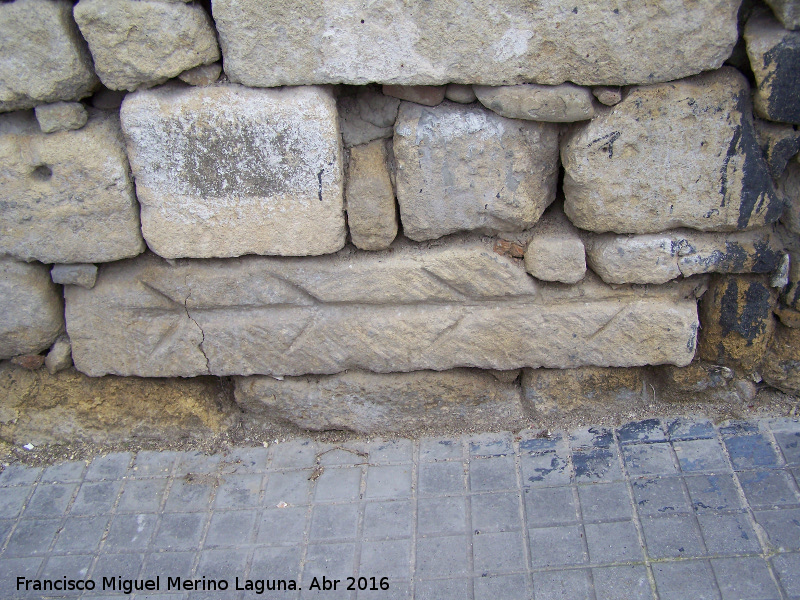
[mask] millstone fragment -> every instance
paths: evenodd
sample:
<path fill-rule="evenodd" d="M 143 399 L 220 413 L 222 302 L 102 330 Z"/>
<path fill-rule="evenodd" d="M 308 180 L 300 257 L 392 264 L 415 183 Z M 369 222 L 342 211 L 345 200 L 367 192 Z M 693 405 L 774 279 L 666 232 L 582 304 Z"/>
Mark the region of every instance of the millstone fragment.
<path fill-rule="evenodd" d="M 565 212 L 578 228 L 597 232 L 652 233 L 680 227 L 709 231 L 730 231 L 760 227 L 778 220 L 783 208 L 756 140 L 750 113 L 748 83 L 736 69 L 727 68 L 681 81 L 632 88 L 624 100 L 612 108 L 598 108 L 596 117 L 588 123 L 575 125 L 561 141 L 561 156 L 564 169 Z"/>
<path fill-rule="evenodd" d="M 166 258 L 191 257 L 229 257 L 247 254 L 293 255 L 316 255 L 338 251 L 345 242 L 341 145 L 336 103 L 330 90 L 314 87 L 259 90 L 228 84 L 201 87 L 168 86 L 129 94 L 123 103 L 121 117 L 141 207 L 142 232 L 151 250 Z"/>

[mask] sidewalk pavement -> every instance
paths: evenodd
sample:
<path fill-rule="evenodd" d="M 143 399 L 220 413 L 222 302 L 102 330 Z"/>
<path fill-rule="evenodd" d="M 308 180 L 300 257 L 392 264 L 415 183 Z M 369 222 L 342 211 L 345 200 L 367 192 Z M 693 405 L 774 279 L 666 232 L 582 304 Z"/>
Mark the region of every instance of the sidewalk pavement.
<path fill-rule="evenodd" d="M 126 598 L 158 600 L 250 598 L 300 598 L 537 599 L 783 600 L 800 599 L 800 421 L 786 419 L 732 422 L 717 427 L 705 420 L 665 419 L 630 423 L 615 429 L 591 428 L 541 437 L 534 432 L 328 444 L 299 440 L 208 456 L 189 452 L 116 453 L 85 462 L 64 463 L 43 469 L 11 465 L 0 476 L 0 598 Z M 59 585 L 94 585 L 93 591 L 37 591 L 48 580 Z M 158 590 L 120 592 L 148 582 Z M 299 590 L 269 590 L 280 583 Z"/>

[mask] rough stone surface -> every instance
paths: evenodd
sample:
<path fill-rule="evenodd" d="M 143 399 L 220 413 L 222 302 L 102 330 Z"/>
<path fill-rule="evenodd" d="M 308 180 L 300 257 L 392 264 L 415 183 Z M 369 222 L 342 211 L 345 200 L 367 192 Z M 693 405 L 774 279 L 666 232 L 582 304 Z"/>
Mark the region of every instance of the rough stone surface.
<path fill-rule="evenodd" d="M 69 339 L 66 335 L 61 335 L 53 344 L 45 359 L 45 365 L 49 373 L 53 375 L 72 366 L 71 346 Z"/>
<path fill-rule="evenodd" d="M 474 86 L 474 91 L 481 104 L 503 116 L 511 118 L 550 122 L 573 122 L 591 119 L 595 114 L 591 90 L 587 88 L 568 83 L 555 86 L 528 84 L 495 87 L 483 86 Z"/>
<path fill-rule="evenodd" d="M 77 442 L 118 443 L 127 441 L 154 442 L 160 447 L 188 438 L 199 439 L 224 430 L 232 424 L 233 418 L 239 416 L 233 400 L 217 378 L 203 377 L 191 379 L 154 379 L 110 377 L 90 378 L 70 368 L 52 375 L 45 369 L 30 371 L 5 363 L 0 363 L 0 438 L 15 444 L 73 444 Z"/>
<path fill-rule="evenodd" d="M 696 300 L 699 282 L 689 281 L 653 288 L 611 288 L 589 277 L 576 286 L 539 287 L 518 262 L 493 253 L 490 240 L 467 238 L 422 247 L 400 240 L 384 252 L 363 252 L 347 249 L 333 256 L 297 259 L 257 257 L 223 260 L 166 262 L 151 254 L 101 267 L 95 287 L 89 291 L 72 285 L 65 288 L 67 324 L 76 368 L 95 377 L 107 373 L 144 376 L 241 375 L 293 375 L 338 373 L 349 368 L 380 372 L 449 369 L 466 366 L 509 371 L 523 366 L 569 367 L 589 365 L 620 366 L 667 363 L 687 364 L 693 357 L 697 325 Z"/>
<path fill-rule="evenodd" d="M 91 51 L 96 72 L 105 86 L 112 89 L 132 91 L 140 86 L 161 83 L 191 68 L 219 60 L 220 56 L 213 25 L 209 16 L 199 4 L 175 3 L 146 0 L 80 0 L 74 10 L 74 17 Z"/>
<path fill-rule="evenodd" d="M 218 62 L 209 64 L 201 65 L 185 71 L 178 76 L 180 80 L 190 85 L 197 86 L 206 86 L 215 83 L 219 78 L 222 72 L 222 65 Z"/>
<path fill-rule="evenodd" d="M 446 427 L 457 421 L 476 428 L 499 427 L 515 430 L 525 425 L 519 387 L 511 383 L 502 383 L 485 371 L 469 369 L 457 369 L 442 372 L 426 371 L 381 374 L 362 371 L 353 371 L 327 376 L 286 377 L 283 381 L 261 376 L 235 378 L 235 399 L 246 415 L 292 423 L 300 428 L 314 430 L 347 430 L 368 434 L 400 432 L 429 427 Z"/>
<path fill-rule="evenodd" d="M 773 387 L 791 394 L 800 394 L 800 329 L 786 327 L 778 325 L 760 372 L 764 382 Z"/>
<path fill-rule="evenodd" d="M 445 98 L 446 86 L 427 86 L 419 85 L 415 86 L 397 85 L 383 85 L 382 90 L 385 95 L 427 106 L 435 106 L 441 103 Z"/>
<path fill-rule="evenodd" d="M 735 374 L 733 370 L 727 367 L 694 360 L 690 365 L 683 367 L 676 367 L 669 365 L 661 366 L 654 370 L 658 373 L 656 377 L 660 384 L 674 391 L 695 394 L 728 387 L 732 384 Z"/>
<path fill-rule="evenodd" d="M 374 140 L 368 144 L 351 148 L 346 189 L 347 214 L 350 233 L 353 244 L 358 248 L 365 250 L 380 250 L 388 247 L 397 236 L 398 222 L 394 191 L 388 165 L 388 151 L 384 140 Z"/>
<path fill-rule="evenodd" d="M 800 2 L 797 0 L 765 0 L 770 7 L 775 15 L 781 22 L 786 29 L 795 30 L 800 29 Z"/>
<path fill-rule="evenodd" d="M 476 101 L 477 97 L 471 85 L 461 84 L 454 84 L 452 83 L 447 85 L 445 93 L 445 98 L 451 101 L 464 104 L 468 104 Z"/>
<path fill-rule="evenodd" d="M 622 101 L 622 91 L 620 87 L 612 86 L 599 86 L 592 89 L 592 94 L 596 97 L 598 101 L 607 106 L 613 106 Z"/>
<path fill-rule="evenodd" d="M 20 262 L 8 257 L 0 257 L 0 327 L 0 360 L 23 354 L 35 354 L 49 347 L 64 328 L 63 305 L 58 288 L 51 282 L 47 267 L 39 264 Z"/>
<path fill-rule="evenodd" d="M 141 208 L 142 231 L 150 249 L 164 257 L 228 257 L 246 254 L 311 255 L 336 252 L 345 242 L 341 146 L 335 100 L 329 90 L 313 87 L 256 90 L 228 84 L 198 88 L 171 86 L 137 92 L 126 97 L 120 112 Z"/>
<path fill-rule="evenodd" d="M 709 289 L 700 301 L 700 314 L 701 330 L 697 356 L 702 360 L 751 372 L 757 369 L 763 360 L 775 327 L 774 311 L 778 293 L 768 285 L 767 277 L 763 275 L 730 275 L 726 276 L 712 276 Z"/>
<path fill-rule="evenodd" d="M 782 247 L 779 239 L 772 232 L 772 227 L 727 234 L 698 232 L 684 229 L 655 234 L 647 234 L 635 236 L 610 234 L 590 235 L 585 239 L 588 265 L 606 282 L 615 284 L 630 283 L 644 284 L 663 283 L 680 276 L 689 276 L 704 273 L 769 273 L 777 267 L 782 255 Z"/>
<path fill-rule="evenodd" d="M 28 260 L 34 259 L 46 263 L 107 262 L 138 255 L 144 248 L 139 222 L 139 213 L 117 115 L 93 111 L 86 125 L 79 130 L 42 134 L 32 113 L 17 113 L 0 116 L 0 170 L 3 175 L 0 197 L 3 209 L 0 213 L 0 252 Z"/>
<path fill-rule="evenodd" d="M 788 124 L 776 123 L 755 118 L 754 122 L 757 138 L 770 170 L 773 179 L 777 180 L 784 171 L 791 158 L 800 152 L 800 126 Z"/>
<path fill-rule="evenodd" d="M 778 219 L 782 210 L 782 202 L 776 194 L 761 152 L 756 142 L 749 110 L 749 91 L 745 78 L 731 67 L 716 72 L 675 82 L 631 89 L 626 99 L 612 108 L 598 109 L 598 115 L 585 125 L 576 125 L 562 141 L 561 154 L 564 169 L 565 212 L 578 228 L 599 232 L 652 233 L 685 226 L 706 231 L 729 231 L 763 226 Z"/>
<path fill-rule="evenodd" d="M 800 162 L 791 160 L 777 184 L 778 193 L 783 197 L 785 204 L 785 208 L 781 220 L 788 230 L 797 235 L 800 235 Z"/>
<path fill-rule="evenodd" d="M 397 194 L 405 236 L 417 241 L 436 238 L 461 230 L 504 231 L 520 231 L 533 225 L 555 197 L 558 172 L 558 132 L 557 125 L 507 119 L 479 105 L 465 105 L 446 102 L 431 109 L 411 103 L 402 103 L 395 128 L 394 151 L 397 168 Z"/>
<path fill-rule="evenodd" d="M 775 315 L 779 318 L 780 322 L 786 327 L 795 328 L 800 328 L 800 312 L 791 308 L 779 304 L 774 311 Z"/>
<path fill-rule="evenodd" d="M 787 31 L 781 25 L 768 11 L 755 12 L 748 21 L 744 31 L 748 55 L 757 84 L 757 88 L 754 99 L 754 107 L 758 115 L 768 120 L 793 123 L 800 123 L 800 103 L 797 99 L 800 94 L 800 32 Z"/>
<path fill-rule="evenodd" d="M 0 30 L 3 34 L 0 38 L 0 112 L 32 108 L 39 104 L 78 99 L 89 95 L 98 82 L 93 70 L 91 58 L 72 17 L 72 2 L 68 0 L 17 0 L 0 3 Z"/>
<path fill-rule="evenodd" d="M 11 363 L 22 368 L 30 370 L 36 370 L 41 368 L 45 362 L 45 357 L 39 354 L 26 354 L 24 355 L 16 356 L 11 359 Z"/>
<path fill-rule="evenodd" d="M 58 103 L 38 105 L 35 109 L 35 116 L 43 133 L 49 133 L 66 130 L 74 130 L 79 129 L 85 125 L 88 119 L 88 113 L 83 105 L 77 102 L 56 102 Z"/>
<path fill-rule="evenodd" d="M 526 271 L 538 279 L 572 284 L 580 281 L 586 274 L 586 261 L 584 244 L 578 231 L 568 220 L 559 207 L 546 213 L 531 232 L 531 239 L 524 254 Z"/>
<path fill-rule="evenodd" d="M 789 248 L 789 271 L 788 284 L 782 294 L 782 300 L 787 306 L 796 310 L 800 310 L 800 249 L 796 245 Z"/>
<path fill-rule="evenodd" d="M 326 0 L 313 5 L 297 0 L 279 2 L 259 0 L 215 0 L 213 12 L 225 60 L 225 69 L 232 80 L 251 86 L 271 86 L 323 83 L 434 85 L 461 83 L 500 85 L 531 82 L 555 86 L 568 80 L 580 85 L 621 85 L 667 81 L 719 67 L 728 57 L 737 39 L 737 0 L 710 0 L 702 3 L 685 0 L 672 0 L 657 5 L 628 0 L 613 4 L 577 4 L 548 0 L 533 5 L 519 2 L 463 3 L 435 0 L 413 8 L 399 0 L 386 0 L 366 5 L 358 0 Z"/>
<path fill-rule="evenodd" d="M 51 278 L 54 283 L 65 285 L 76 285 L 90 290 L 94 285 L 96 281 L 97 271 L 97 266 L 93 264 L 63 264 L 54 266 L 51 270 Z"/>
<path fill-rule="evenodd" d="M 645 378 L 643 369 L 631 368 L 626 369 L 610 368 L 583 367 L 570 369 L 524 369 L 521 379 L 523 402 L 529 403 L 535 412 L 557 414 L 584 412 L 591 415 L 592 405 L 628 404 L 636 402 L 642 397 Z"/>
<path fill-rule="evenodd" d="M 358 91 L 355 95 L 342 95 L 338 101 L 341 129 L 344 146 L 348 147 L 367 143 L 376 139 L 392 137 L 395 123 L 400 103 L 399 99 L 384 95 L 375 89 L 369 87 Z"/>

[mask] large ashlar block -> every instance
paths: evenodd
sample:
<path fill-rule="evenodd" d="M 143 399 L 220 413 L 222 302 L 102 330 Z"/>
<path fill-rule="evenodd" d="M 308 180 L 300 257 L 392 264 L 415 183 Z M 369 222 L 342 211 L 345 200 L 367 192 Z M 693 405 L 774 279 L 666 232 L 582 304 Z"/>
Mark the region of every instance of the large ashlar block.
<path fill-rule="evenodd" d="M 89 45 L 96 71 L 104 85 L 111 89 L 133 90 L 140 86 L 161 83 L 193 67 L 214 62 L 220 58 L 216 37 L 211 19 L 199 3 L 172 3 L 161 0 L 80 0 L 74 10 L 74 17 Z"/>
<path fill-rule="evenodd" d="M 191 257 L 232 257 L 247 254 L 278 255 L 315 255 L 335 252 L 344 246 L 345 238 L 341 141 L 336 103 L 331 91 L 317 86 L 263 90 L 248 89 L 237 85 L 218 85 L 200 88 L 173 86 L 135 92 L 126 97 L 120 112 L 141 208 L 142 230 L 151 250 L 166 258 Z"/>
<path fill-rule="evenodd" d="M 72 17 L 73 2 L 69 0 L 18 0 L 0 3 L 0 99 L 0 112 L 32 108 L 36 105 L 66 100 L 75 100 L 89 95 L 99 81 L 93 71 L 91 57 Z"/>
<path fill-rule="evenodd" d="M 58 288 L 50 279 L 49 270 L 45 265 L 21 262 L 8 257 L 0 257 L 0 338 L 0 359 L 6 359 L 19 355 L 37 353 L 49 347 L 63 329 L 64 325 L 63 303 Z"/>
<path fill-rule="evenodd" d="M 610 288 L 592 276 L 575 286 L 542 286 L 526 274 L 520 263 L 494 253 L 489 239 L 454 239 L 424 248 L 399 239 L 385 252 L 364 252 L 348 249 L 328 257 L 282 259 L 263 257 L 200 261 L 194 260 L 165 261 L 151 254 L 101 267 L 96 284 L 91 290 L 70 286 L 65 289 L 67 325 L 77 369 L 92 376 L 110 374 L 149 376 L 334 374 L 351 368 L 379 372 L 437 370 L 465 367 L 510 370 L 524 366 L 560 368 L 586 365 L 621 366 L 668 363 L 686 365 L 693 357 L 698 323 L 695 298 L 702 283 L 689 280 L 657 288 Z"/>
<path fill-rule="evenodd" d="M 38 260 L 45 263 L 88 263 L 113 261 L 135 256 L 144 250 L 139 221 L 139 207 L 135 198 L 118 117 L 114 114 L 93 110 L 88 121 L 80 130 L 43 134 L 31 111 L 0 115 L 0 171 L 2 178 L 0 189 L 0 252 L 26 260 Z"/>
<path fill-rule="evenodd" d="M 404 233 L 410 239 L 419 241 L 437 238 L 458 231 L 512 232 L 521 231 L 533 225 L 555 198 L 558 174 L 558 125 L 505 118 L 479 105 L 463 105 L 446 101 L 435 108 L 405 102 L 401 104 L 395 128 L 394 147 L 397 193 Z"/>
<path fill-rule="evenodd" d="M 235 82 L 262 87 L 321 83 L 439 85 L 452 82 L 497 85 L 532 82 L 554 86 L 568 80 L 580 85 L 621 85 L 667 81 L 718 68 L 728 57 L 737 39 L 737 0 L 669 0 L 655 4 L 632 0 L 609 3 L 579 3 L 551 0 L 533 3 L 514 0 L 463 3 L 444 0 L 409 3 L 398 0 L 382 0 L 366 3 L 359 0 L 324 0 L 312 3 L 301 0 L 214 0 L 213 11 L 228 74 Z"/>
<path fill-rule="evenodd" d="M 577 125 L 562 139 L 561 154 L 564 170 L 565 212 L 578 228 L 597 232 L 652 233 L 683 227 L 707 231 L 730 231 L 760 227 L 778 220 L 783 208 L 755 137 L 750 108 L 748 83 L 736 69 L 726 67 L 718 71 L 680 81 L 633 88 L 625 99 L 614 107 L 597 109 L 597 116 L 587 124 Z"/>

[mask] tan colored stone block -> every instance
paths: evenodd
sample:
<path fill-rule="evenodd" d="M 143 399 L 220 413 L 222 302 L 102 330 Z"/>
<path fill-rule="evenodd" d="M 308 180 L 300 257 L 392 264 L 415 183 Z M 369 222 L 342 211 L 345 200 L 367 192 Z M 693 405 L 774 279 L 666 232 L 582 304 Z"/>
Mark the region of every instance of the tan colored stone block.
<path fill-rule="evenodd" d="M 591 119 L 595 113 L 590 89 L 567 83 L 555 86 L 528 84 L 495 87 L 483 86 L 473 86 L 476 95 L 481 104 L 501 115 L 510 118 L 550 122 L 573 122 Z"/>
<path fill-rule="evenodd" d="M 375 140 L 369 144 L 351 147 L 346 193 L 348 223 L 353 244 L 362 250 L 379 250 L 387 248 L 397 235 L 398 223 L 395 196 L 388 167 L 388 154 L 386 144 L 383 140 Z"/>
<path fill-rule="evenodd" d="M 446 85 L 445 98 L 451 101 L 464 104 L 472 103 L 476 101 L 477 97 L 471 85 L 461 84 L 451 84 Z"/>
<path fill-rule="evenodd" d="M 538 279 L 546 281 L 555 281 L 572 284 L 582 280 L 586 272 L 586 260 L 584 244 L 578 231 L 567 219 L 560 207 L 547 212 L 531 231 L 531 238 L 525 253 L 525 268 L 532 275 Z"/>
<path fill-rule="evenodd" d="M 598 101 L 607 106 L 613 106 L 622 101 L 622 89 L 619 87 L 599 86 L 592 89 L 592 93 L 598 100 Z"/>
<path fill-rule="evenodd" d="M 768 349 L 760 372 L 764 382 L 771 386 L 790 394 L 800 394 L 800 329 L 786 327 L 779 325 Z"/>
<path fill-rule="evenodd" d="M 40 127 L 41 131 L 45 133 L 51 133 L 59 131 L 74 130 L 79 129 L 85 125 L 88 119 L 88 113 L 82 104 L 77 102 L 56 102 L 58 103 L 40 105 L 35 108 L 35 115 Z"/>

